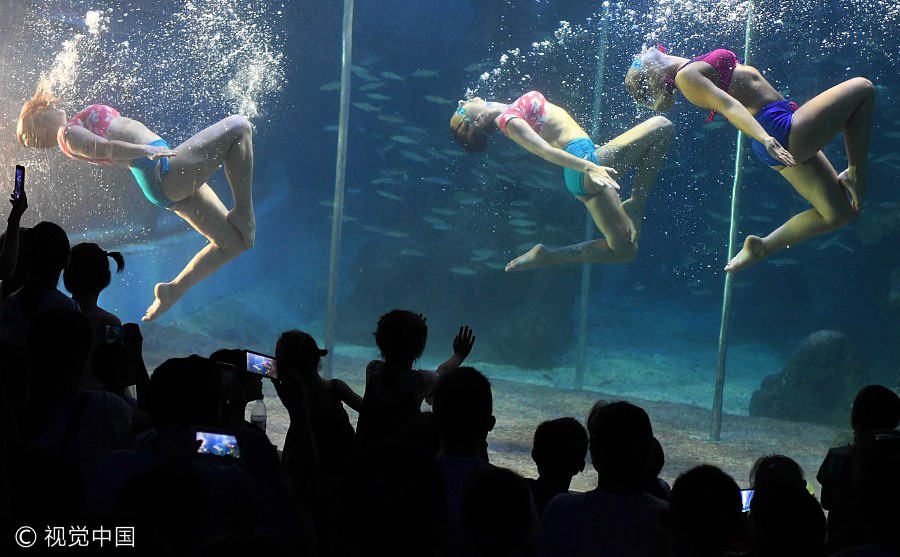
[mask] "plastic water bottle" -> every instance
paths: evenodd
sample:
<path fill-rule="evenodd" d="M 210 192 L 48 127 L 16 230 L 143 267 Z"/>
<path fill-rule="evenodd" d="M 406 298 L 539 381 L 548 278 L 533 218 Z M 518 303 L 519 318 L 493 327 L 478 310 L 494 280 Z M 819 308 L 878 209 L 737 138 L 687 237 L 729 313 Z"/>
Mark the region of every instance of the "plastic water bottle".
<path fill-rule="evenodd" d="M 265 432 L 267 424 L 267 410 L 263 398 L 254 403 L 251 409 L 250 422 L 258 427 Z"/>

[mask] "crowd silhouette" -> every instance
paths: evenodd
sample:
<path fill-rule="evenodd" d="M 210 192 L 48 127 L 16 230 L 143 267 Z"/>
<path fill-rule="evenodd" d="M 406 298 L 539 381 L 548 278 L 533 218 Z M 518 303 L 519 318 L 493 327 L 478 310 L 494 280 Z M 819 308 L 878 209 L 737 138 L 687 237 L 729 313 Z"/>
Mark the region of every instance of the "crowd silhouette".
<path fill-rule="evenodd" d="M 648 413 L 630 401 L 597 401 L 583 423 L 573 416 L 553 416 L 536 426 L 531 453 L 539 475 L 531 480 L 489 462 L 487 449 L 495 422 L 491 381 L 465 362 L 477 342 L 472 329 L 463 325 L 454 339 L 450 356 L 436 371 L 415 368 L 426 344 L 428 328 L 424 315 L 398 309 L 384 313 L 375 327 L 375 343 L 383 356 L 367 365 L 362 396 L 341 380 L 321 378 L 318 366 L 327 353 L 305 331 L 287 330 L 275 342 L 277 379 L 270 379 L 291 420 L 282 448 L 273 447 L 263 430 L 245 419 L 245 407 L 263 396 L 263 376 L 248 372 L 244 350 L 224 348 L 210 355 L 170 358 L 149 373 L 143 361 L 141 330 L 98 306 L 98 295 L 111 282 L 110 257 L 121 271 L 125 259 L 94 244 L 70 245 L 63 229 L 46 221 L 28 229 L 19 228 L 28 199 L 14 199 L 0 253 L 0 424 L 0 512 L 9 526 L 35 519 L 70 524 L 100 519 L 135 527 L 134 553 L 158 556 L 203 556 L 244 552 L 272 556 L 658 556 L 703 557 L 746 554 L 751 557 L 900 556 L 900 397 L 878 384 L 861 389 L 848 416 L 854 442 L 829 450 L 815 476 L 823 488 L 817 497 L 810 492 L 802 467 L 786 455 L 764 455 L 752 466 L 748 491 L 713 463 L 699 462 L 669 485 L 661 478 L 666 448 L 656 439 Z M 597 488 L 583 493 L 570 491 L 571 481 L 589 465 L 597 471 Z M 360 413 L 355 429 L 346 408 Z M 70 297 L 57 289 L 61 277 Z"/>

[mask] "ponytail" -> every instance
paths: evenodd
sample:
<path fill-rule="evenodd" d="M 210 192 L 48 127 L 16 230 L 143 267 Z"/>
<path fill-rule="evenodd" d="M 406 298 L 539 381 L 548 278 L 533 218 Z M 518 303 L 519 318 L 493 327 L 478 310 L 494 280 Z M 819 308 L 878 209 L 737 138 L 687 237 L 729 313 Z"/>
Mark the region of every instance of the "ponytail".
<path fill-rule="evenodd" d="M 116 251 L 114 252 L 104 252 L 106 256 L 114 260 L 116 264 L 116 272 L 120 273 L 124 270 L 125 264 L 124 258 L 121 252 Z"/>

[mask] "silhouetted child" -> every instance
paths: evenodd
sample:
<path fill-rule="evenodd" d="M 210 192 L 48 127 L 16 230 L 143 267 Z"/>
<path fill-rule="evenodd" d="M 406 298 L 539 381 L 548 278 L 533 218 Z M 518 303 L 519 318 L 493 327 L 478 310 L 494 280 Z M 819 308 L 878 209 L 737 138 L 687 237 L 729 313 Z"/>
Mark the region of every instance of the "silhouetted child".
<path fill-rule="evenodd" d="M 679 475 L 670 494 L 670 513 L 673 531 L 675 554 L 679 557 L 720 557 L 726 554 L 725 550 L 728 543 L 738 532 L 742 522 L 742 503 L 740 490 L 734 479 L 717 467 L 710 465 L 701 465 Z"/>
<path fill-rule="evenodd" d="M 419 413 L 423 401 L 431 402 L 431 393 L 438 378 L 461 365 L 471 351 L 475 338 L 469 326 L 462 326 L 453 342 L 453 355 L 434 372 L 412 368 L 424 350 L 427 338 L 427 326 L 423 315 L 397 309 L 382 316 L 378 322 L 375 338 L 384 360 L 375 360 L 369 363 L 366 370 L 366 387 L 357 426 L 357 437 L 360 448 L 364 451 L 380 441 L 396 436 L 406 425 L 408 421 Z"/>
<path fill-rule="evenodd" d="M 588 434 L 586 428 L 573 417 L 564 417 L 541 423 L 535 430 L 531 455 L 538 469 L 539 478 L 525 480 L 532 492 L 539 516 L 543 514 L 543 510 L 551 499 L 561 493 L 567 493 L 573 477 L 584 470 L 588 444 Z"/>
<path fill-rule="evenodd" d="M 659 476 L 665 464 L 665 457 L 663 449 L 658 439 L 654 437 L 651 441 L 651 449 L 648 474 L 648 480 L 644 491 L 662 500 L 668 501 L 670 496 L 671 488 L 667 482 Z"/>
<path fill-rule="evenodd" d="M 821 504 L 828 512 L 828 549 L 830 552 L 864 542 L 864 537 L 859 528 L 853 525 L 852 508 L 852 485 L 851 460 L 858 445 L 882 433 L 889 436 L 900 436 L 896 430 L 900 422 L 900 396 L 882 385 L 870 385 L 861 389 L 855 397 L 851 412 L 850 421 L 853 432 L 853 444 L 833 448 L 829 450 L 817 474 L 817 479 L 822 486 L 821 497 Z"/>

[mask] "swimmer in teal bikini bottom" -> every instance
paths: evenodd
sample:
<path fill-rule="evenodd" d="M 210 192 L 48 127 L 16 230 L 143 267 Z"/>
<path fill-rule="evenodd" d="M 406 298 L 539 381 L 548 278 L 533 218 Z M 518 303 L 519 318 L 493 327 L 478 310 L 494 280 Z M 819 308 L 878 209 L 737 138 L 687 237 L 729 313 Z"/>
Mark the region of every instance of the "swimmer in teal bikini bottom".
<path fill-rule="evenodd" d="M 162 181 L 171 168 L 167 156 L 154 161 L 145 157 L 131 160 L 131 171 L 146 196 L 153 204 L 167 209 L 176 204 L 166 196 L 162 187 Z M 154 146 L 170 147 L 165 140 L 160 139 L 148 144 Z M 158 162 L 159 166 L 159 177 L 156 176 L 156 168 Z"/>
<path fill-rule="evenodd" d="M 591 139 L 587 138 L 578 138 L 571 141 L 565 146 L 564 150 L 569 153 L 579 158 L 587 160 L 595 164 L 601 165 L 596 155 L 596 147 Z M 585 173 L 567 168 L 564 168 L 564 177 L 566 185 L 570 192 L 576 196 L 588 196 L 584 186 Z"/>

